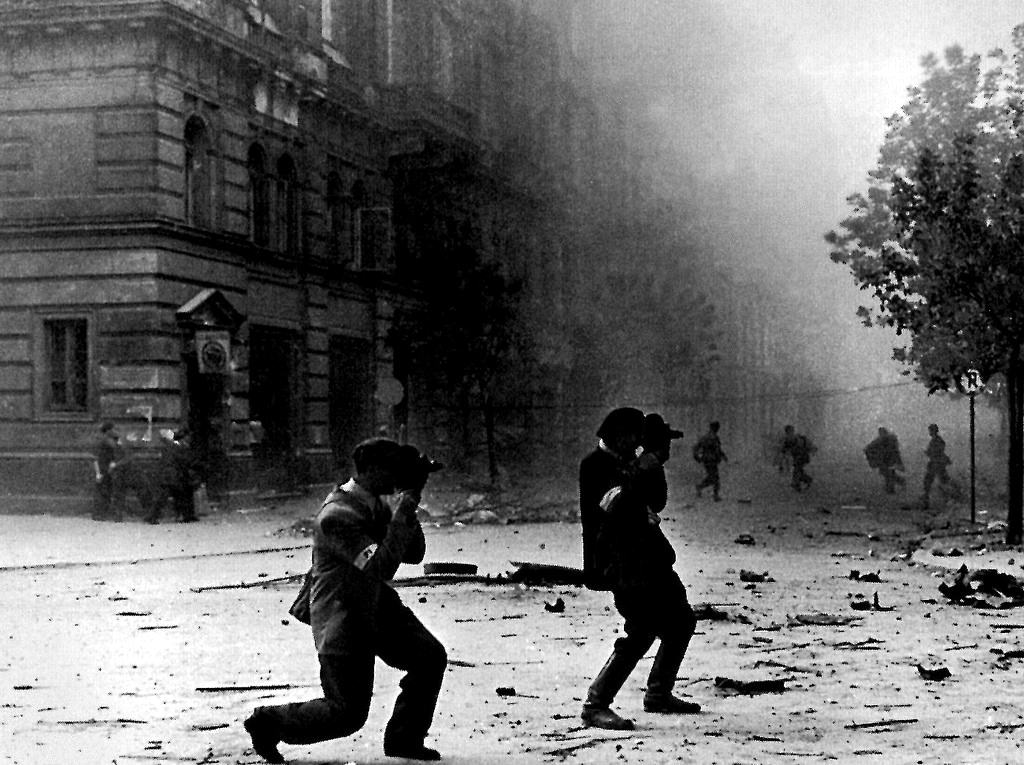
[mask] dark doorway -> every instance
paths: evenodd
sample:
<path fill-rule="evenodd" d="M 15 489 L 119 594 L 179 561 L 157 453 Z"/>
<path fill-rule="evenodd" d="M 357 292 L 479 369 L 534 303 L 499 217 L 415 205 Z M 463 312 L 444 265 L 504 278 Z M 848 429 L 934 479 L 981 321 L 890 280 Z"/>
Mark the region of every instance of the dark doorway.
<path fill-rule="evenodd" d="M 195 353 L 186 354 L 187 386 L 187 423 L 192 435 L 193 449 L 201 480 L 205 483 L 210 500 L 219 503 L 226 502 L 230 482 L 226 444 L 227 407 L 226 402 L 226 375 L 201 369 Z"/>
<path fill-rule="evenodd" d="M 336 469 L 349 467 L 349 457 L 354 446 L 361 441 L 372 436 L 373 419 L 372 404 L 372 346 L 368 341 L 334 335 L 330 340 L 329 401 L 329 428 L 331 448 Z"/>
<path fill-rule="evenodd" d="M 250 418 L 262 423 L 263 440 L 257 449 L 254 445 L 257 486 L 262 490 L 292 491 L 298 488 L 294 460 L 294 450 L 296 435 L 296 413 L 298 409 L 298 387 L 295 383 L 296 355 L 300 346 L 300 336 L 294 331 L 274 327 L 251 325 L 249 337 L 249 396 Z"/>

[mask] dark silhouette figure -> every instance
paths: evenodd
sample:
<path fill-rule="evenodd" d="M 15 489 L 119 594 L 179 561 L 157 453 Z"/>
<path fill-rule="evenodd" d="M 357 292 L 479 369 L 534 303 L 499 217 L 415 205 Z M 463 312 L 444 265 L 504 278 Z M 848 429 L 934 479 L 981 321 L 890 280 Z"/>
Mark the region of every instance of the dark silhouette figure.
<path fill-rule="evenodd" d="M 191 433 L 186 427 L 175 432 L 171 438 L 163 440 L 157 476 L 157 485 L 150 511 L 146 518 L 149 523 L 158 524 L 164 507 L 169 499 L 178 522 L 193 522 L 197 520 L 194 495 L 195 490 L 199 485 L 199 477 L 194 453 L 191 444 Z"/>
<path fill-rule="evenodd" d="M 814 479 L 806 472 L 805 468 L 816 448 L 805 435 L 797 433 L 792 425 L 786 425 L 784 429 L 784 436 L 781 447 L 783 454 L 788 455 L 792 465 L 792 472 L 791 485 L 794 490 L 800 491 L 805 487 L 809 487 Z"/>
<path fill-rule="evenodd" d="M 904 469 L 897 436 L 883 427 L 879 427 L 878 436 L 863 449 L 869 466 L 877 470 L 883 478 L 886 493 L 895 493 L 897 485 L 901 486 L 905 484 L 905 480 L 901 473 Z"/>
<path fill-rule="evenodd" d="M 952 462 L 946 453 L 946 443 L 939 433 L 939 426 L 933 423 L 928 426 L 928 430 L 930 438 L 925 453 L 927 457 L 927 463 L 923 483 L 923 492 L 922 503 L 925 508 L 929 507 L 931 489 L 935 481 L 939 481 L 942 487 L 948 490 L 952 486 L 952 481 L 948 473 L 948 465 Z"/>
<path fill-rule="evenodd" d="M 94 462 L 95 492 L 94 507 L 91 516 L 93 520 L 102 521 L 110 520 L 119 522 L 123 520 L 125 497 L 125 488 L 122 476 L 125 453 L 119 442 L 119 436 L 112 422 L 103 422 L 100 428 L 100 434 L 94 449 Z"/>
<path fill-rule="evenodd" d="M 663 464 L 669 457 L 671 439 L 683 435 L 670 429 L 658 415 L 649 415 L 647 421 L 638 409 L 622 408 L 611 411 L 598 430 L 599 446 L 581 461 L 579 483 L 584 543 L 584 568 L 589 588 L 612 591 L 616 608 L 625 621 L 622 637 L 616 639 L 613 652 L 589 688 L 580 718 L 587 726 L 624 730 L 633 729 L 633 722 L 620 716 L 610 708 L 619 690 L 656 639 L 661 641 L 648 677 L 644 701 L 645 712 L 675 714 L 700 712 L 700 706 L 673 695 L 676 675 L 697 624 L 684 587 L 673 569 L 676 554 L 658 525 L 668 495 Z M 643 455 L 635 457 L 642 440 L 645 445 Z"/>
<path fill-rule="evenodd" d="M 721 501 L 720 492 L 721 484 L 719 472 L 720 462 L 727 461 L 727 457 L 722 448 L 719 436 L 720 424 L 717 420 L 710 423 L 708 432 L 697 441 L 693 448 L 693 459 L 703 466 L 706 475 L 696 486 L 696 491 L 699 499 L 704 488 L 712 487 L 714 501 Z"/>

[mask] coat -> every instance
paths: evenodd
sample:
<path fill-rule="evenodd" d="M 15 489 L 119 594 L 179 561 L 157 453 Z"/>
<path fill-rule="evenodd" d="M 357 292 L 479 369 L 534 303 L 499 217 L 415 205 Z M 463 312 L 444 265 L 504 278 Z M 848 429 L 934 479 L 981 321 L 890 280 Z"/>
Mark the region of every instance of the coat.
<path fill-rule="evenodd" d="M 398 595 L 389 584 L 400 564 L 421 562 L 425 552 L 425 538 L 415 511 L 419 495 L 400 493 L 395 513 L 379 498 L 370 493 L 353 480 L 334 489 L 327 497 L 313 524 L 312 567 L 307 575 L 309 617 L 317 652 L 322 655 L 350 654 L 373 650 L 379 625 L 377 619 L 379 605 L 385 599 L 398 600 Z"/>
<path fill-rule="evenodd" d="M 668 491 L 661 466 L 638 469 L 605 449 L 598 448 L 584 458 L 580 466 L 579 482 L 585 582 L 590 589 L 603 590 L 644 585 L 671 568 L 675 560 L 675 553 L 659 527 L 650 525 L 648 509 L 657 513 L 664 508 Z M 614 502 L 607 502 L 607 496 L 615 496 Z"/>

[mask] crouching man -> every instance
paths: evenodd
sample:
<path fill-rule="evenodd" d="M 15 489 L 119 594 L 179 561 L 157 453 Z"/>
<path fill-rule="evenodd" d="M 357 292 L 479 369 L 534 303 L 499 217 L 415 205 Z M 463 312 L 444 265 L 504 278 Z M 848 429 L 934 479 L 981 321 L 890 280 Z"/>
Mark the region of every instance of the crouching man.
<path fill-rule="evenodd" d="M 284 763 L 277 744 L 309 744 L 351 735 L 364 725 L 369 711 L 373 687 L 375 657 L 406 673 L 384 736 L 385 755 L 420 760 L 440 760 L 440 753 L 424 745 L 448 661 L 445 649 L 404 604 L 389 583 L 401 563 L 420 563 L 425 553 L 425 539 L 415 511 L 432 465 L 413 448 L 380 437 L 359 443 L 352 454 L 356 475 L 330 493 L 315 519 L 311 569 L 291 613 L 311 625 L 320 665 L 320 678 L 324 697 L 310 701 L 257 708 L 244 724 L 251 737 L 254 751 L 270 763 Z M 380 498 L 398 492 L 393 512 Z"/>

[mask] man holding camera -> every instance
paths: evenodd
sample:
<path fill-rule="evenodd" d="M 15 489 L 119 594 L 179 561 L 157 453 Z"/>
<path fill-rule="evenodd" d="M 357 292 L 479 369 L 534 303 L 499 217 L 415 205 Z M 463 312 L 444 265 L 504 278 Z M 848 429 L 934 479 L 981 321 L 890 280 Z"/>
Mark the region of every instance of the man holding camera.
<path fill-rule="evenodd" d="M 635 724 L 610 709 L 615 696 L 656 639 L 661 641 L 649 674 L 642 708 L 648 713 L 689 714 L 700 712 L 700 705 L 676 697 L 673 693 L 677 673 L 697 624 L 684 588 L 673 568 L 676 554 L 660 529 L 660 513 L 667 501 L 667 487 L 663 466 L 670 456 L 670 441 L 683 435 L 671 429 L 660 416 L 624 406 L 609 413 L 598 430 L 599 447 L 581 461 L 579 482 L 584 544 L 584 569 L 590 589 L 612 590 L 615 606 L 624 619 L 624 635 L 615 641 L 613 652 L 588 690 L 581 717 L 586 726 L 629 731 Z M 636 457 L 641 444 L 644 452 Z"/>
<path fill-rule="evenodd" d="M 445 648 L 401 601 L 389 582 L 401 563 L 420 563 L 425 553 L 425 539 L 416 512 L 428 474 L 439 467 L 413 448 L 382 437 L 361 442 L 352 454 L 356 475 L 330 492 L 314 522 L 312 568 L 290 613 L 311 625 L 319 660 L 323 699 L 257 708 L 245 722 L 254 751 L 270 763 L 284 763 L 277 743 L 308 744 L 350 735 L 361 728 L 367 719 L 372 695 L 375 657 L 406 673 L 384 736 L 384 753 L 389 756 L 421 760 L 440 760 L 440 753 L 424 745 L 448 662 Z M 398 492 L 393 512 L 380 498 Z"/>

